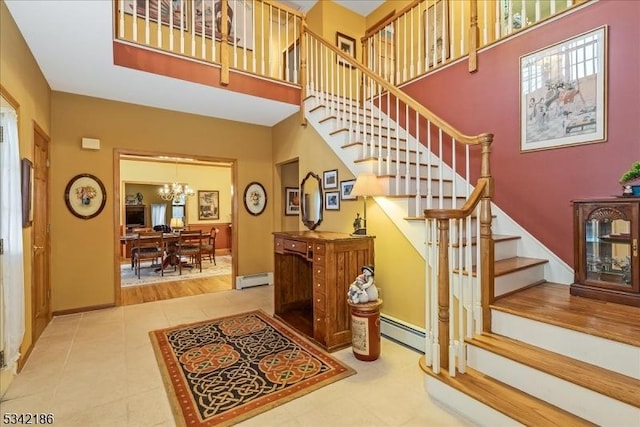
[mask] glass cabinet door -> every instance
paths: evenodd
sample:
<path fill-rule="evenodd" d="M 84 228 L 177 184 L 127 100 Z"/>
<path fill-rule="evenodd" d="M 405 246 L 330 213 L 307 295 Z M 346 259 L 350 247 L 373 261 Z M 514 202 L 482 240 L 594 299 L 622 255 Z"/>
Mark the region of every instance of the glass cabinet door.
<path fill-rule="evenodd" d="M 601 207 L 591 211 L 585 220 L 584 227 L 584 264 L 586 268 L 585 276 L 586 281 L 596 283 L 600 286 L 623 289 L 631 289 L 633 283 L 632 258 L 632 244 L 631 223 L 631 217 L 626 214 L 623 209 L 617 209 L 609 207 Z"/>

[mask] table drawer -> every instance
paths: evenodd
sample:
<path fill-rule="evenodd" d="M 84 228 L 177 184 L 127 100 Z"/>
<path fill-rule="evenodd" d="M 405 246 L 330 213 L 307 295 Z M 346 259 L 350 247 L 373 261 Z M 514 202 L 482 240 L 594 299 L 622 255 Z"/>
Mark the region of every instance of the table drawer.
<path fill-rule="evenodd" d="M 314 264 L 313 267 L 313 276 L 314 282 L 317 281 L 322 281 L 324 284 L 325 274 L 325 267 L 322 265 L 318 265 Z"/>
<path fill-rule="evenodd" d="M 314 253 L 313 256 L 313 260 L 314 266 L 324 266 L 325 264 L 325 255 L 321 254 Z"/>
<path fill-rule="evenodd" d="M 275 237 L 277 238 L 274 239 L 274 249 L 275 253 L 282 254 L 284 253 L 284 239 Z"/>
<path fill-rule="evenodd" d="M 307 246 L 305 242 L 298 241 L 285 239 L 284 242 L 284 249 L 287 251 L 295 252 L 303 254 L 307 254 Z"/>
<path fill-rule="evenodd" d="M 325 253 L 325 244 L 317 243 L 312 243 L 314 254 L 320 254 L 324 255 Z"/>
<path fill-rule="evenodd" d="M 316 288 L 314 288 L 313 297 L 313 303 L 314 311 L 316 310 L 320 310 L 325 311 L 326 309 L 326 298 L 324 292 L 316 292 Z"/>

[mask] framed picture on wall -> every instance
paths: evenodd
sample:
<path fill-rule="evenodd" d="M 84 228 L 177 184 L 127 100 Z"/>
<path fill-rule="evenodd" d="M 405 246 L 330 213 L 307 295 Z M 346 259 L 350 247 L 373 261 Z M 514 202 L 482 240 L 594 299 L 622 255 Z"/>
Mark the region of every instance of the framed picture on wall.
<path fill-rule="evenodd" d="M 331 191 L 333 192 L 325 192 L 325 210 L 340 210 L 340 192 L 336 191 Z"/>
<path fill-rule="evenodd" d="M 341 181 L 340 184 L 340 196 L 341 200 L 356 200 L 357 196 L 351 194 L 352 191 L 355 184 L 356 179 L 352 179 L 352 180 Z"/>
<path fill-rule="evenodd" d="M 181 28 L 188 29 L 187 12 L 186 1 L 181 5 L 179 1 L 165 0 L 148 1 L 149 20 L 152 22 L 158 22 L 158 9 L 160 9 L 161 22 L 165 25 L 172 24 L 174 28 Z M 121 3 L 123 12 L 130 15 L 134 15 L 138 18 L 143 20 L 147 18 L 147 3 L 143 0 L 125 0 Z M 174 15 L 170 18 L 170 14 Z"/>
<path fill-rule="evenodd" d="M 345 54 L 355 59 L 356 59 L 356 43 L 355 39 L 339 32 L 336 32 L 336 46 Z M 338 64 L 341 65 L 351 67 L 349 63 L 340 57 L 338 55 L 337 60 Z"/>
<path fill-rule="evenodd" d="M 607 56 L 606 45 L 607 27 L 603 26 L 526 55 L 520 57 L 520 112 L 521 152 L 541 150 L 588 143 L 602 142 L 606 140 L 606 72 Z"/>
<path fill-rule="evenodd" d="M 448 1 L 440 0 L 424 11 L 424 30 L 425 62 L 430 67 L 441 63 L 450 56 L 449 25 Z"/>
<path fill-rule="evenodd" d="M 338 173 L 337 169 L 333 170 L 325 171 L 323 173 L 323 188 L 326 189 L 337 189 L 338 187 Z"/>
<path fill-rule="evenodd" d="M 198 190 L 198 220 L 215 220 L 219 219 L 219 192 L 214 190 Z"/>
<path fill-rule="evenodd" d="M 291 187 L 285 187 L 285 215 L 299 215 L 300 210 L 299 189 Z"/>

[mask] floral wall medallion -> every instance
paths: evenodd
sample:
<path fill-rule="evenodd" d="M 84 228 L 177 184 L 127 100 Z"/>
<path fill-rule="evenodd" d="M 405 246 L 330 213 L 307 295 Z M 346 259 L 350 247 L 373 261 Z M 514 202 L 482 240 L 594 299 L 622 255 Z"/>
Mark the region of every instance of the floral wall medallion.
<path fill-rule="evenodd" d="M 251 182 L 246 188 L 244 194 L 244 201 L 245 207 L 250 214 L 255 215 L 259 215 L 265 210 L 267 201 L 267 197 L 266 192 L 264 188 L 260 183 L 256 182 Z"/>
<path fill-rule="evenodd" d="M 89 174 L 79 174 L 72 178 L 69 182 L 66 187 L 64 196 L 67 207 L 76 218 L 89 219 L 98 215 L 103 209 L 106 203 L 106 193 L 105 188 L 101 181 L 93 175 Z"/>

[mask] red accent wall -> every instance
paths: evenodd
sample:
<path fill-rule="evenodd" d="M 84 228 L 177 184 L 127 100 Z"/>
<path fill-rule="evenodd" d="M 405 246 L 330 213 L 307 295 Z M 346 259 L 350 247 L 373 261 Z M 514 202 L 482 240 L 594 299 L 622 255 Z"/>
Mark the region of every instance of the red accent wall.
<path fill-rule="evenodd" d="M 471 135 L 486 132 L 494 134 L 491 158 L 492 174 L 495 178 L 495 203 L 568 264 L 573 265 L 572 199 L 621 195 L 620 177 L 634 161 L 640 160 L 640 10 L 640 1 L 603 0 L 480 53 L 478 71 L 472 74 L 467 71 L 468 61 L 463 61 L 404 87 L 406 92 L 465 134 Z M 608 136 L 607 142 L 520 153 L 519 106 L 519 61 L 521 56 L 596 28 L 607 24 L 608 64 L 607 68 Z"/>

